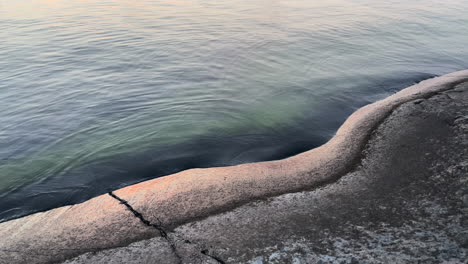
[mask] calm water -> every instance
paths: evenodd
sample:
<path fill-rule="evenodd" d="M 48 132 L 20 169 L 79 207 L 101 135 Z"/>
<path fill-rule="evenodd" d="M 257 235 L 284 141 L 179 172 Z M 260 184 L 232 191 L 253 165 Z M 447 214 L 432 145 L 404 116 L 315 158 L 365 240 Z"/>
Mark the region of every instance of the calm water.
<path fill-rule="evenodd" d="M 410 0 L 392 1 L 370 0 L 290 0 L 286 1 L 264 0 L 175 0 L 171 1 L 99 0 L 0 0 L 0 221 L 34 212 L 78 202 L 123 186 L 190 168 L 226 165 L 283 158 L 322 144 L 328 140 L 348 115 L 358 108 L 421 80 L 468 67 L 468 0 Z"/>

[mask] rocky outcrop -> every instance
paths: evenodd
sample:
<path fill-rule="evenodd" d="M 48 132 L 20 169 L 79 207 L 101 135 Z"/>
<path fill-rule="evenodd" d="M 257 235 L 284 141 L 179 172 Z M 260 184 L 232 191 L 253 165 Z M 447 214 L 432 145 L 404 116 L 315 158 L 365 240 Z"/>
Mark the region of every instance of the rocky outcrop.
<path fill-rule="evenodd" d="M 299 251 L 298 260 L 308 264 L 310 259 L 347 257 L 346 247 L 358 251 L 359 243 L 371 243 L 351 236 L 360 223 L 370 238 L 374 233 L 377 240 L 395 228 L 418 218 L 403 210 L 398 211 L 404 201 L 413 199 L 427 188 L 407 189 L 408 193 L 397 193 L 400 189 L 414 182 L 423 183 L 437 173 L 433 168 L 438 161 L 443 166 L 463 166 L 462 157 L 449 156 L 462 152 L 464 118 L 463 109 L 467 110 L 466 85 L 468 71 L 462 71 L 422 82 L 383 100 L 359 109 L 348 119 L 328 143 L 320 147 L 284 160 L 240 165 L 229 167 L 190 170 L 134 185 L 100 196 L 78 205 L 64 207 L 14 220 L 0 224 L 0 263 L 40 263 L 61 261 L 88 252 L 101 251 L 94 257 L 88 254 L 73 261 L 95 263 L 107 259 L 118 263 L 117 258 L 130 261 L 132 249 L 141 258 L 152 256 L 155 263 L 206 262 L 216 263 L 276 259 L 295 256 L 295 248 L 286 248 L 285 242 L 296 244 Z M 433 153 L 448 145 L 460 148 L 458 152 L 445 151 L 440 157 Z M 373 224 L 384 223 L 388 217 L 390 229 L 370 229 Z M 419 113 L 418 107 L 436 105 L 433 110 Z M 332 241 L 343 241 L 342 252 Z M 140 240 L 145 240 L 121 249 L 105 249 L 125 246 Z M 461 257 L 464 251 L 460 249 L 452 256 Z M 332 244 L 318 245 L 317 238 Z M 453 190 L 463 197 L 463 190 Z M 454 181 L 446 185 L 461 186 Z M 428 182 L 427 189 L 437 185 Z M 412 204 L 416 212 L 421 206 Z M 444 113 L 446 119 L 436 119 Z M 262 202 L 255 201 L 277 196 Z M 348 232 L 342 226 L 351 226 Z M 457 226 L 454 221 L 446 225 Z M 228 212 L 210 217 L 221 212 Z M 436 201 L 431 198 L 428 203 Z M 318 230 L 329 230 L 324 233 Z"/>

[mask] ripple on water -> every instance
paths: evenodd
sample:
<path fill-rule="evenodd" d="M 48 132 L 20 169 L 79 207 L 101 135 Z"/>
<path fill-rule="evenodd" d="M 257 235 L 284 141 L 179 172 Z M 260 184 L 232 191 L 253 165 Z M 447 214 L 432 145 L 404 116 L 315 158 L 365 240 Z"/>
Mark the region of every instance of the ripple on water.
<path fill-rule="evenodd" d="M 119 187 L 189 168 L 227 165 L 283 158 L 322 144 L 331 137 L 347 116 L 360 106 L 377 100 L 423 79 L 466 68 L 468 35 L 464 34 L 468 19 L 463 11 L 468 7 L 467 1 L 453 0 L 448 4 L 442 0 L 394 2 L 371 0 L 350 1 L 336 0 L 323 2 L 302 0 L 281 2 L 269 1 L 144 1 L 35 1 L 20 0 L 1 3 L 0 9 L 0 124 L 0 219 L 7 219 L 59 206 L 78 202 Z"/>

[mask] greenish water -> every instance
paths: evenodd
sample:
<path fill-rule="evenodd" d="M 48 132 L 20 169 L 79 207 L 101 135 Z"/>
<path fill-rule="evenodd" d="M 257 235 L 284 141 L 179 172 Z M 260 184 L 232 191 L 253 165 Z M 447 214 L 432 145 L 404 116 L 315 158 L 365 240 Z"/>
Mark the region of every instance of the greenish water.
<path fill-rule="evenodd" d="M 72 204 L 123 186 L 194 167 L 210 167 L 284 158 L 317 146 L 327 141 L 349 114 L 359 107 L 379 99 L 421 80 L 468 67 L 468 14 L 468 2 L 460 0 L 398 1 L 358 0 L 311 1 L 307 0 L 277 1 L 252 0 L 248 1 L 95 1 L 0 0 L 0 221 L 67 204 Z"/>

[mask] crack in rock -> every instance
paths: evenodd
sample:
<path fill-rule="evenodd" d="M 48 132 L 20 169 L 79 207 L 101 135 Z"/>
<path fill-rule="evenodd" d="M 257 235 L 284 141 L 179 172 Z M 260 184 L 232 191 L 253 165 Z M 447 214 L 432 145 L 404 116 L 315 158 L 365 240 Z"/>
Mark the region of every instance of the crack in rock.
<path fill-rule="evenodd" d="M 144 224 L 147 226 L 152 227 L 158 230 L 162 238 L 166 240 L 170 246 L 174 254 L 178 258 L 179 263 L 183 263 L 182 258 L 179 254 L 177 250 L 176 246 L 173 240 L 169 237 L 168 232 L 166 232 L 159 219 L 156 219 L 160 222 L 157 224 L 152 223 L 146 219 L 144 217 L 141 213 L 136 210 L 125 200 L 119 197 L 112 192 L 107 193 L 113 198 L 120 202 L 123 205 L 136 217 Z M 225 262 L 220 258 L 216 256 L 209 254 L 208 250 L 204 249 L 204 250 L 199 251 L 204 255 L 212 259 L 221 264 L 225 264 Z M 191 243 L 190 241 L 186 240 L 186 243 Z"/>
<path fill-rule="evenodd" d="M 319 187 L 322 185 L 327 185 L 331 183 L 335 182 L 344 175 L 354 170 L 362 161 L 366 155 L 364 152 L 367 145 L 370 139 L 374 134 L 378 127 L 398 108 L 404 104 L 408 103 L 419 104 L 428 99 L 434 96 L 439 95 L 443 95 L 445 94 L 448 98 L 453 99 L 451 97 L 446 95 L 446 92 L 454 89 L 461 83 L 466 82 L 466 78 L 465 80 L 454 83 L 444 90 L 433 92 L 428 93 L 418 98 L 398 103 L 389 111 L 385 114 L 383 118 L 376 123 L 370 131 L 365 137 L 364 143 L 360 153 L 359 153 L 358 157 L 354 158 L 354 161 L 344 174 L 337 178 L 327 180 L 315 187 Z M 169 243 L 175 255 L 178 259 L 179 263 L 183 263 L 182 258 L 178 253 L 175 244 L 164 229 L 159 219 L 158 218 L 159 224 L 154 224 L 147 220 L 141 213 L 137 211 L 125 200 L 117 196 L 112 192 L 107 193 L 112 197 L 117 200 L 122 204 L 146 225 L 154 228 L 158 230 L 163 238 Z M 211 255 L 207 249 L 199 251 L 204 255 L 212 259 L 221 264 L 226 264 L 223 260 L 217 256 Z"/>
<path fill-rule="evenodd" d="M 225 262 L 220 258 L 216 256 L 209 254 L 208 250 L 204 249 L 206 250 L 202 250 L 201 253 L 211 258 L 221 264 L 225 264 Z"/>
<path fill-rule="evenodd" d="M 135 217 L 137 217 L 141 222 L 147 226 L 152 227 L 159 231 L 160 234 L 162 238 L 166 240 L 170 246 L 174 254 L 177 258 L 180 264 L 181 262 L 182 264 L 182 258 L 177 251 L 175 244 L 164 229 L 161 223 L 157 224 L 152 223 L 146 219 L 144 217 L 141 213 L 136 210 L 125 200 L 119 197 L 112 192 L 107 193 L 112 197 L 117 200 L 126 207 L 129 211 L 133 213 Z"/>

